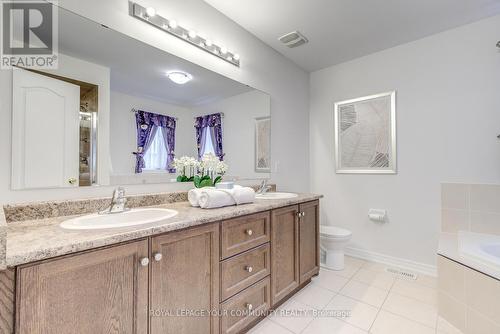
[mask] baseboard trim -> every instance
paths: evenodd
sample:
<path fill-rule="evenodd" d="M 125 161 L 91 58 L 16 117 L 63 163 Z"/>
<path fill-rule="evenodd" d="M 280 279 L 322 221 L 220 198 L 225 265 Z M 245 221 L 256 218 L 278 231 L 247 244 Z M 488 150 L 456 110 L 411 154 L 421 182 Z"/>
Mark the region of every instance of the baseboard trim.
<path fill-rule="evenodd" d="M 349 256 L 383 264 L 393 267 L 404 269 L 414 272 L 436 277 L 437 275 L 437 267 L 435 266 L 395 257 L 366 250 L 350 247 L 345 248 L 345 254 Z"/>

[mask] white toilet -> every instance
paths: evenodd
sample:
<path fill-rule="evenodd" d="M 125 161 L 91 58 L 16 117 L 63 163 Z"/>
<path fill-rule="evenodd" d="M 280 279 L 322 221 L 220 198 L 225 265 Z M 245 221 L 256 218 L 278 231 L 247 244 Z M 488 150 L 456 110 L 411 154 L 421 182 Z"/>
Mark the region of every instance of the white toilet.
<path fill-rule="evenodd" d="M 329 269 L 338 270 L 344 270 L 344 248 L 351 238 L 352 232 L 348 230 L 341 228 L 333 226 L 320 225 L 320 231 L 321 247 L 326 253 L 325 267 Z"/>

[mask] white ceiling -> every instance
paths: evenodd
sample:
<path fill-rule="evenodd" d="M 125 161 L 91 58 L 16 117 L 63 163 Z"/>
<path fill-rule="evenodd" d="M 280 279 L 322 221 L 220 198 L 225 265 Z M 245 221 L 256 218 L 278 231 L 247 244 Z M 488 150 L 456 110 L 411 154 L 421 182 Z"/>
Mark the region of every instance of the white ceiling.
<path fill-rule="evenodd" d="M 104 66 L 109 67 L 111 71 L 111 89 L 134 95 L 153 99 L 173 104 L 190 107 L 212 102 L 253 90 L 252 88 L 158 49 L 120 33 L 104 27 L 94 22 L 60 8 L 59 15 L 59 52 Z M 193 80 L 184 85 L 176 85 L 166 77 L 165 73 L 172 70 L 181 70 L 192 74 Z"/>
<path fill-rule="evenodd" d="M 313 71 L 408 42 L 500 13 L 500 0 L 245 0 L 204 0 L 208 3 L 306 70 Z M 277 40 L 279 36 L 297 29 L 309 39 L 309 43 L 297 48 L 289 49 Z M 246 55 L 241 55 L 243 62 Z"/>

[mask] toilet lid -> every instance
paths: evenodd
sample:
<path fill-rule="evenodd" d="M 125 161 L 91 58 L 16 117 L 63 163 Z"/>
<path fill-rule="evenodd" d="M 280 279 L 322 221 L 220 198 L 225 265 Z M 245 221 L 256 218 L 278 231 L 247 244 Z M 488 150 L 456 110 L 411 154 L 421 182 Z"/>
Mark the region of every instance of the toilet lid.
<path fill-rule="evenodd" d="M 320 234 L 326 237 L 346 237 L 351 236 L 352 232 L 346 229 L 341 228 L 333 226 L 330 226 L 320 225 Z"/>

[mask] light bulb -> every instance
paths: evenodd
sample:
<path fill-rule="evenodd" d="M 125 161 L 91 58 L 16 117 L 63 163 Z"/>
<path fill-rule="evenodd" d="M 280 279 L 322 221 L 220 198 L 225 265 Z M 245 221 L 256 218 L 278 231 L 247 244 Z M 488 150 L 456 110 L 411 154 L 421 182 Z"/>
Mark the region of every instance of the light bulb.
<path fill-rule="evenodd" d="M 220 46 L 220 50 L 221 54 L 226 54 L 227 52 L 227 47 L 226 49 L 223 45 L 221 48 Z"/>
<path fill-rule="evenodd" d="M 172 29 L 176 29 L 178 25 L 176 21 L 174 20 L 170 20 L 168 24 L 168 26 Z"/>
<path fill-rule="evenodd" d="M 156 15 L 156 11 L 155 8 L 151 7 L 147 7 L 149 8 L 146 8 L 146 13 L 148 17 L 153 17 Z"/>
<path fill-rule="evenodd" d="M 238 54 L 234 54 L 233 58 L 236 60 L 239 60 L 240 59 L 240 55 Z"/>
<path fill-rule="evenodd" d="M 197 35 L 196 31 L 192 30 L 190 30 L 188 35 L 190 35 L 188 36 L 192 39 L 194 39 L 198 36 Z"/>
<path fill-rule="evenodd" d="M 212 41 L 208 39 L 205 41 L 205 45 L 208 47 L 211 47 L 212 45 Z"/>

